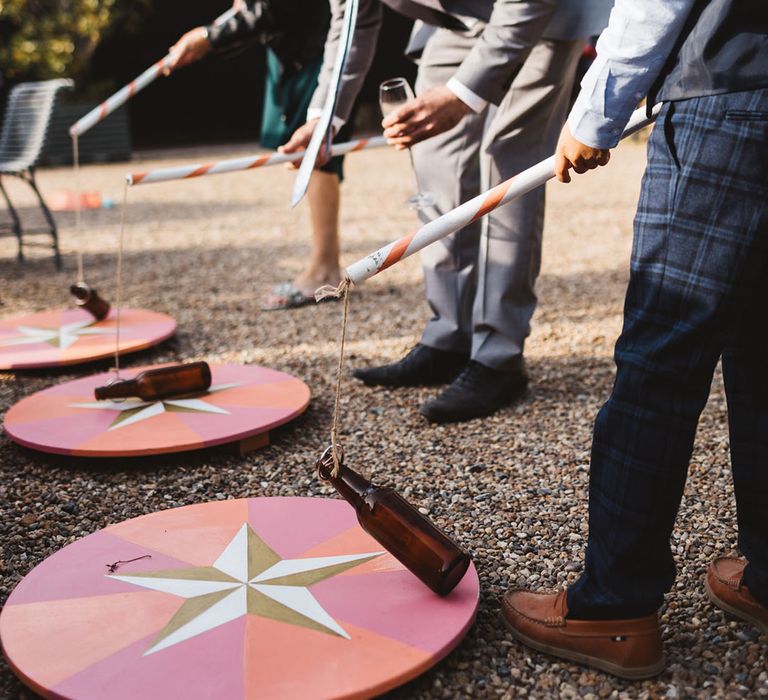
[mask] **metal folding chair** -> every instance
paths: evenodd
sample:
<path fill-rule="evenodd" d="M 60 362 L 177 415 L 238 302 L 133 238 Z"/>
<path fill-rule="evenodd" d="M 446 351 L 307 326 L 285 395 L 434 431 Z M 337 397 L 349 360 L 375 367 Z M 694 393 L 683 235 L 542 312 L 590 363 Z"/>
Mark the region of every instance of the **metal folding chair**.
<path fill-rule="evenodd" d="M 43 229 L 27 229 L 25 233 L 49 233 L 52 238 L 50 246 L 54 252 L 54 259 L 57 269 L 61 269 L 61 260 L 56 223 L 37 186 L 35 179 L 35 168 L 42 154 L 56 99 L 60 90 L 74 86 L 72 80 L 52 80 L 17 84 L 10 92 L 0 135 L 0 190 L 7 204 L 11 220 L 11 224 L 0 224 L 0 228 L 13 232 L 18 240 L 18 261 L 24 260 L 21 218 L 16 211 L 2 182 L 2 176 L 7 175 L 19 177 L 29 185 L 37 197 L 48 227 Z M 28 243 L 28 245 L 49 245 L 40 243 Z"/>

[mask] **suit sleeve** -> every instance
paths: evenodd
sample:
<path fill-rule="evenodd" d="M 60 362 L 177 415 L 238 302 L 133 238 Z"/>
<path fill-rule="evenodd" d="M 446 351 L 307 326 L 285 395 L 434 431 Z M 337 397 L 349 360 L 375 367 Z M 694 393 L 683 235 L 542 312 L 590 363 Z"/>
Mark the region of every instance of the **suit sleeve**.
<path fill-rule="evenodd" d="M 349 117 L 354 103 L 373 60 L 382 19 L 382 10 L 380 0 L 360 0 L 357 19 L 350 49 L 341 79 L 335 114 L 336 121 L 346 121 Z M 345 0 L 331 0 L 332 19 L 325 45 L 323 63 L 319 77 L 318 84 L 310 104 L 310 112 L 322 109 L 328 92 L 343 25 L 343 17 L 346 4 Z"/>
<path fill-rule="evenodd" d="M 503 98 L 522 64 L 547 27 L 557 7 L 557 0 L 496 0 L 488 23 L 473 48 L 462 63 L 454 76 L 455 80 L 483 99 L 498 105 Z"/>
<path fill-rule="evenodd" d="M 263 3 L 251 0 L 246 3 L 245 8 L 239 11 L 225 23 L 218 25 L 214 23 L 207 27 L 209 40 L 213 50 L 217 52 L 227 51 L 247 46 L 254 43 L 266 44 L 271 36 L 275 31 L 274 22 L 267 11 Z"/>

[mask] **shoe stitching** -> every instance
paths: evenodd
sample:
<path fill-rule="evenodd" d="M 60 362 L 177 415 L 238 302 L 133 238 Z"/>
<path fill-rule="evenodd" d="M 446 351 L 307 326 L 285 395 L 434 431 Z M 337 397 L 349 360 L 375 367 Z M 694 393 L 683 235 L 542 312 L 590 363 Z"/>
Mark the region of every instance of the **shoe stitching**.
<path fill-rule="evenodd" d="M 550 628 L 555 627 L 567 627 L 567 620 L 562 616 L 548 616 L 542 620 L 534 618 L 519 610 L 506 600 L 506 595 L 519 592 L 541 596 L 559 595 L 561 593 L 556 593 L 544 591 L 537 591 L 522 589 L 515 589 L 508 592 L 502 599 L 502 607 L 506 608 L 513 614 L 537 625 Z M 647 630 L 628 633 L 623 633 L 628 637 L 640 637 L 657 634 L 655 630 Z M 616 636 L 613 634 L 598 634 L 593 636 L 610 638 Z"/>
<path fill-rule="evenodd" d="M 506 598 L 506 595 L 502 600 L 502 606 L 506 608 L 512 613 L 529 621 L 538 625 L 548 627 L 565 627 L 565 621 L 564 616 L 549 616 L 542 620 L 530 616 L 514 607 Z M 507 595 L 519 592 L 542 596 L 560 595 L 557 593 L 542 591 L 534 591 L 522 589 L 515 589 L 511 591 L 508 591 Z"/>
<path fill-rule="evenodd" d="M 532 617 L 514 608 L 509 608 L 511 613 L 532 623 L 544 627 L 565 627 L 565 622 L 563 618 L 547 618 L 544 620 L 540 620 Z M 559 619 L 559 625 L 557 622 Z"/>
<path fill-rule="evenodd" d="M 717 562 L 729 561 L 743 564 L 743 560 L 739 558 L 730 556 L 723 556 L 717 558 L 710 567 L 710 570 L 718 581 L 731 588 L 735 588 L 737 591 L 740 586 L 743 570 L 739 573 L 737 577 L 724 578 L 719 572 L 717 568 Z"/>
<path fill-rule="evenodd" d="M 567 620 L 561 616 L 548 617 L 543 620 L 531 617 L 525 613 L 514 608 L 505 602 L 505 606 L 511 613 L 532 623 L 547 628 L 567 628 Z M 593 639 L 611 639 L 617 636 L 615 633 L 602 632 L 596 632 L 591 634 L 572 632 L 563 632 L 566 637 L 580 638 L 581 637 Z M 639 639 L 649 636 L 656 636 L 658 630 L 647 630 L 643 631 L 624 632 L 619 635 L 631 639 Z"/>
<path fill-rule="evenodd" d="M 548 626 L 564 626 L 565 624 L 564 618 L 561 616 L 557 616 L 555 617 L 548 617 L 544 619 L 544 624 Z"/>
<path fill-rule="evenodd" d="M 738 564 L 742 565 L 742 569 L 738 576 L 741 577 L 741 575 L 744 570 L 744 566 L 746 566 L 746 562 L 744 560 L 737 557 L 719 557 L 712 562 L 712 570 L 717 578 L 721 581 L 727 580 L 721 576 L 717 569 L 717 562 L 730 561 L 735 562 Z"/>

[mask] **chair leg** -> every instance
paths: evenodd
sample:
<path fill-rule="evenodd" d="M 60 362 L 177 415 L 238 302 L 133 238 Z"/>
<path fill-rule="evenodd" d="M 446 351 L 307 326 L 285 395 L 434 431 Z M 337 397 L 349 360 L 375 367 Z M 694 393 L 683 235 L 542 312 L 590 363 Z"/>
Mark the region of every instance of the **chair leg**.
<path fill-rule="evenodd" d="M 56 223 L 41 194 L 36 184 L 34 171 L 31 167 L 28 172 L 28 178 L 25 178 L 37 196 L 41 208 L 49 226 L 52 239 L 52 248 L 54 252 L 54 260 L 56 268 L 59 272 L 62 268 L 61 254 L 59 249 L 58 234 Z"/>
<path fill-rule="evenodd" d="M 18 249 L 17 258 L 20 262 L 24 260 L 23 249 L 23 245 L 21 223 L 20 218 L 10 199 L 8 194 L 2 183 L 2 179 L 0 177 L 0 190 L 6 202 L 12 221 L 12 229 L 18 241 Z"/>

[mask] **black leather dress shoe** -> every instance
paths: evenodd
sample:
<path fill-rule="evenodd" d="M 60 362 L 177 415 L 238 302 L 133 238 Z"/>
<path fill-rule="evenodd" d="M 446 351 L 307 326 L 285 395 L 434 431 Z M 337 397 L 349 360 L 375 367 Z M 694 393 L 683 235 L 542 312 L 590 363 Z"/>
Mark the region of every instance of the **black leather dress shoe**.
<path fill-rule="evenodd" d="M 418 343 L 407 355 L 397 362 L 379 367 L 355 369 L 352 374 L 369 386 L 378 385 L 392 387 L 423 386 L 441 384 L 453 381 L 461 372 L 469 360 L 469 355 L 435 349 Z"/>
<path fill-rule="evenodd" d="M 429 421 L 435 423 L 458 422 L 489 415 L 518 399 L 524 394 L 528 383 L 528 378 L 523 364 L 517 369 L 510 371 L 495 370 L 472 360 L 466 366 L 460 375 L 437 397 L 421 406 L 420 411 Z"/>

